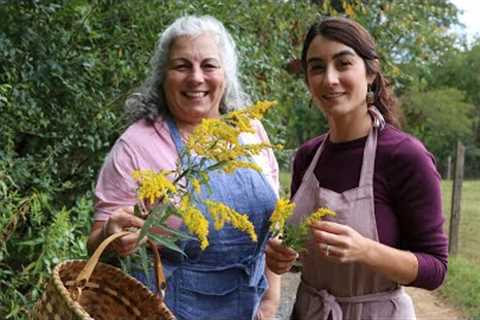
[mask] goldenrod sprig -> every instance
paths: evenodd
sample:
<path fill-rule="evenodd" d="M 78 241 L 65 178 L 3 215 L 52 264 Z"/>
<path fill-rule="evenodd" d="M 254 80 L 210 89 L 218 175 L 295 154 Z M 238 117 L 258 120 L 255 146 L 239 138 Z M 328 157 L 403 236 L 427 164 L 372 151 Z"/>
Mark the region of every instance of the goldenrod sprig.
<path fill-rule="evenodd" d="M 270 230 L 273 236 L 281 236 L 284 245 L 292 248 L 297 251 L 304 250 L 305 244 L 308 237 L 309 227 L 314 221 L 319 221 L 324 217 L 328 215 L 335 217 L 336 213 L 330 209 L 326 208 L 320 208 L 301 221 L 299 224 L 289 224 L 287 221 L 293 212 L 295 205 L 287 200 L 283 199 L 279 199 L 275 210 L 270 219 Z"/>

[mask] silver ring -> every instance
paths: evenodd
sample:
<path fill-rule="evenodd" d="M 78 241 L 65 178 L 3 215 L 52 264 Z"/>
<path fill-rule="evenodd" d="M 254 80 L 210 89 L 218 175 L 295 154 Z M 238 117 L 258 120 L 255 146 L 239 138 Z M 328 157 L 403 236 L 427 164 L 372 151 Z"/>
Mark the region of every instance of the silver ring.
<path fill-rule="evenodd" d="M 329 244 L 326 244 L 325 251 L 325 255 L 328 256 L 329 256 L 330 246 Z"/>

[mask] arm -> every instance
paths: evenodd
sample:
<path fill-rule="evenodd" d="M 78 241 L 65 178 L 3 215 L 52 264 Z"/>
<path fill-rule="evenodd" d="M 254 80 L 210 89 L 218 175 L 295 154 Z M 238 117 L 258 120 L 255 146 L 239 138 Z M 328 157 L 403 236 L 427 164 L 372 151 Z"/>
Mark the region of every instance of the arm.
<path fill-rule="evenodd" d="M 435 161 L 433 157 L 417 139 L 409 139 L 398 146 L 392 156 L 390 171 L 391 181 L 390 191 L 394 196 L 392 200 L 395 212 L 399 215 L 398 222 L 401 242 L 399 249 L 408 250 L 416 256 L 418 263 L 418 272 L 416 278 L 409 285 L 431 290 L 441 285 L 446 275 L 448 262 L 448 241 L 443 229 L 444 219 L 442 205 L 441 178 L 435 166 Z M 403 173 L 395 176 L 394 171 Z"/>
<path fill-rule="evenodd" d="M 443 221 L 441 203 L 440 178 L 436 170 L 431 156 L 421 144 L 411 138 L 407 138 L 395 147 L 389 154 L 387 171 L 384 176 L 389 185 L 387 190 L 390 197 L 388 207 L 391 223 L 390 228 L 382 216 L 377 215 L 377 223 L 380 238 L 385 238 L 389 232 L 395 232 L 395 242 L 387 245 L 366 239 L 347 226 L 326 222 L 317 224 L 312 228 L 319 250 L 326 252 L 326 244 L 329 244 L 330 259 L 339 263 L 354 262 L 363 263 L 375 271 L 380 272 L 392 280 L 403 284 L 416 286 L 427 289 L 434 289 L 440 285 L 446 272 L 447 256 L 447 241 L 442 228 Z"/>
<path fill-rule="evenodd" d="M 280 298 L 281 280 L 280 276 L 274 273 L 266 265 L 265 272 L 269 286 L 262 299 L 259 312 L 257 314 L 257 319 L 261 320 L 266 319 L 271 319 L 275 317 L 280 302 Z"/>
<path fill-rule="evenodd" d="M 98 178 L 95 192 L 96 200 L 96 205 L 95 220 L 91 232 L 87 241 L 87 247 L 89 252 L 93 252 L 103 240 L 112 234 L 120 231 L 129 227 L 140 228 L 143 224 L 143 220 L 133 215 L 133 207 L 136 203 L 135 194 L 136 187 L 135 183 L 131 177 L 131 173 L 134 169 L 134 156 L 132 152 L 124 141 L 119 140 L 114 146 L 107 157 L 104 163 Z M 138 233 L 125 236 L 115 241 L 109 248 L 114 250 L 120 255 L 125 256 L 130 254 L 136 249 Z"/>

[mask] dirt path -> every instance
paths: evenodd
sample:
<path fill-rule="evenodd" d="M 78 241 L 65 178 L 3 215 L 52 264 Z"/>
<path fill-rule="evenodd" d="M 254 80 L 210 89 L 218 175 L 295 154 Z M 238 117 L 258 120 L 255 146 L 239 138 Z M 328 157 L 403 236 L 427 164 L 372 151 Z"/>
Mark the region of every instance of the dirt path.
<path fill-rule="evenodd" d="M 414 288 L 406 288 L 406 290 L 410 295 L 414 302 L 417 316 L 417 320 L 462 320 L 466 318 L 461 312 L 446 304 L 436 296 L 430 292 L 425 290 Z M 293 302 L 294 302 L 296 291 L 299 281 L 299 274 L 288 273 L 282 276 L 282 297 L 279 312 L 279 320 L 287 320 L 290 314 Z"/>

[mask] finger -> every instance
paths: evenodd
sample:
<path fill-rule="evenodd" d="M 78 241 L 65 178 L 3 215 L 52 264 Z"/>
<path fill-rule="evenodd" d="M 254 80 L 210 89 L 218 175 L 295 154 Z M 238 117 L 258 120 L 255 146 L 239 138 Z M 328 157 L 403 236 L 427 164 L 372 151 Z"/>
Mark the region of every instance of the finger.
<path fill-rule="evenodd" d="M 316 230 L 312 230 L 312 236 L 314 240 L 317 244 L 321 244 L 324 243 L 332 245 L 341 247 L 345 247 L 345 242 L 346 236 L 342 234 L 337 234 L 322 230 L 322 231 L 317 229 Z"/>
<path fill-rule="evenodd" d="M 298 253 L 292 250 L 283 247 L 278 250 L 276 248 L 269 246 L 267 246 L 265 250 L 266 255 L 272 259 L 279 261 L 289 262 L 293 261 L 298 257 Z"/>
<path fill-rule="evenodd" d="M 316 221 L 310 224 L 311 230 L 318 230 L 325 231 L 330 233 L 339 234 L 344 234 L 348 231 L 348 227 L 345 225 L 334 222 L 328 221 Z"/>
<path fill-rule="evenodd" d="M 119 255 L 123 256 L 127 256 L 131 254 L 137 250 L 138 248 L 136 241 L 134 242 L 128 241 L 130 242 L 120 242 L 120 240 L 118 240 L 114 242 L 114 249 Z"/>
<path fill-rule="evenodd" d="M 287 255 L 297 256 L 298 254 L 295 250 L 289 247 L 285 246 L 281 240 L 277 239 L 270 239 L 268 242 L 268 246 L 272 248 L 274 251 Z"/>
<path fill-rule="evenodd" d="M 268 268 L 272 271 L 277 274 L 282 274 L 289 271 L 291 268 L 293 264 L 293 263 L 280 262 L 275 260 L 269 259 L 267 257 L 267 261 L 266 261 Z"/>
<path fill-rule="evenodd" d="M 139 232 L 134 232 L 136 233 L 131 233 L 121 237 L 115 241 L 118 245 L 124 248 L 129 248 L 133 246 L 136 246 L 138 242 Z"/>
<path fill-rule="evenodd" d="M 122 208 L 123 209 L 116 210 L 112 215 L 109 222 L 113 224 L 112 229 L 115 229 L 111 231 L 113 231 L 118 232 L 126 228 L 132 227 L 136 228 L 140 228 L 144 225 L 144 220 L 129 213 Z"/>

